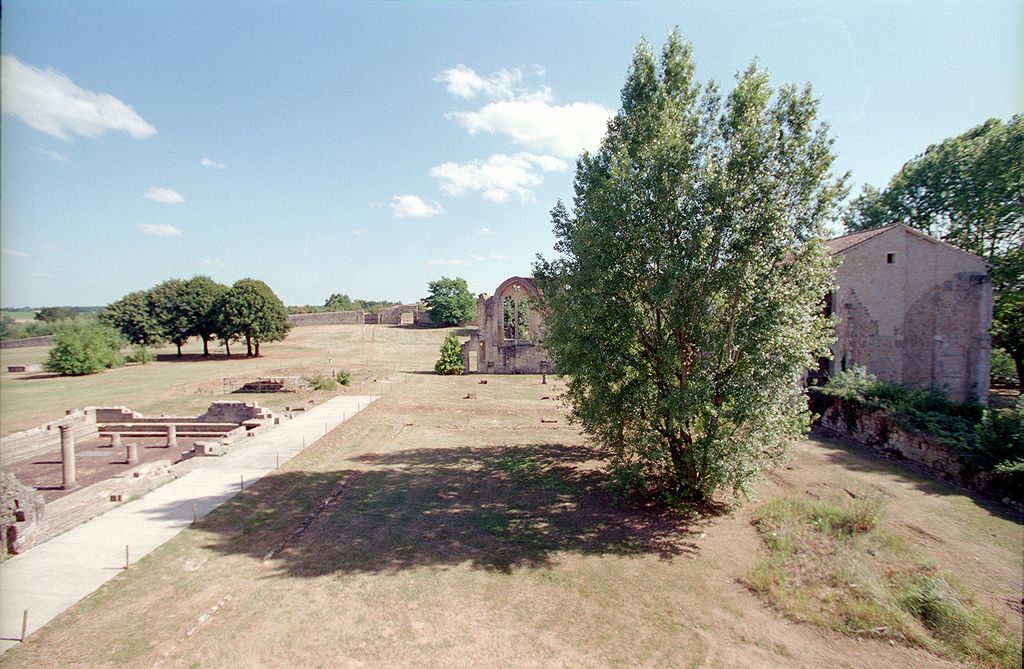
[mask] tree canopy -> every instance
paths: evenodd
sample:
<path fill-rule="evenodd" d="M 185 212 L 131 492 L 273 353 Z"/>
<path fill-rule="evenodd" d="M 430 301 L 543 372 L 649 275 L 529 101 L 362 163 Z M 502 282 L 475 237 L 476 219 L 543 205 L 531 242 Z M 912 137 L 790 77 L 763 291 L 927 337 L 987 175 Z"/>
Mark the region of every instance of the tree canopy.
<path fill-rule="evenodd" d="M 557 258 L 537 260 L 535 271 L 547 328 L 545 344 L 566 381 L 571 417 L 612 455 L 613 471 L 627 489 L 677 502 L 705 502 L 721 490 L 740 493 L 764 466 L 779 459 L 788 440 L 804 432 L 810 418 L 800 376 L 817 356 L 826 354 L 834 323 L 822 315 L 821 300 L 832 285 L 833 260 L 822 242 L 825 222 L 836 217 L 846 181 L 831 174 L 832 144 L 826 124 L 816 122 L 818 105 L 810 90 L 787 85 L 773 92 L 766 72 L 755 63 L 737 76 L 734 90 L 724 98 L 713 81 L 702 88 L 694 79 L 692 48 L 675 31 L 665 44 L 659 64 L 646 42 L 638 45 L 621 96 L 622 103 L 595 155 L 583 154 L 577 164 L 572 212 L 559 202 L 552 212 Z"/>
<path fill-rule="evenodd" d="M 221 304 L 223 322 L 220 329 L 244 339 L 247 345 L 247 355 L 259 357 L 261 342 L 284 340 L 291 328 L 287 311 L 283 303 L 264 282 L 248 278 L 236 281 L 224 295 Z"/>
<path fill-rule="evenodd" d="M 167 340 L 168 336 L 164 325 L 151 300 L 150 291 L 133 291 L 107 306 L 100 316 L 101 321 L 120 331 L 130 343 L 146 347 L 157 345 Z"/>
<path fill-rule="evenodd" d="M 428 287 L 429 295 L 423 300 L 427 305 L 430 318 L 435 323 L 441 325 L 456 325 L 471 320 L 475 317 L 475 300 L 468 289 L 468 285 L 465 279 L 458 277 L 452 278 L 442 277 L 435 281 L 429 282 Z"/>
<path fill-rule="evenodd" d="M 70 324 L 59 332 L 44 364 L 45 370 L 63 375 L 75 376 L 91 374 L 106 369 L 124 365 L 125 360 L 120 351 L 125 342 L 121 339 L 119 334 L 111 328 L 94 322 L 78 322 Z"/>

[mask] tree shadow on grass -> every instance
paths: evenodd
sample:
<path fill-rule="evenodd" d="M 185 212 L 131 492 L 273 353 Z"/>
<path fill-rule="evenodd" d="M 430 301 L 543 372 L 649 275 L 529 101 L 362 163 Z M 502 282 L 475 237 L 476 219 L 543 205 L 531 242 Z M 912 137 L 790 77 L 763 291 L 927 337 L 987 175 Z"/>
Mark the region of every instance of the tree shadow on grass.
<path fill-rule="evenodd" d="M 426 448 L 355 458 L 358 468 L 321 473 L 295 471 L 269 475 L 202 521 L 200 528 L 218 536 L 208 547 L 226 554 L 248 554 L 292 576 L 311 577 L 334 573 L 370 573 L 471 563 L 476 568 L 507 573 L 520 568 L 536 568 L 552 564 L 560 553 L 630 556 L 652 555 L 667 559 L 696 552 L 691 536 L 703 519 L 663 509 L 632 506 L 614 497 L 594 451 L 586 447 L 553 444 L 525 446 L 493 446 L 470 448 Z"/>

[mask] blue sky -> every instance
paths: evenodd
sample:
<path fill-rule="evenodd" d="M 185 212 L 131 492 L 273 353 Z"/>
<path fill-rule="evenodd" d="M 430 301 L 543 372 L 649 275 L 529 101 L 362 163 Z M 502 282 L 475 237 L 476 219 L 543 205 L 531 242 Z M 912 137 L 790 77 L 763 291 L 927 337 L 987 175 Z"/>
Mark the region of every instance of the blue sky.
<path fill-rule="evenodd" d="M 985 121 L 1024 112 L 1024 11 L 1020 2 L 820 2 L 538 3 L 146 2 L 8 0 L 3 4 L 0 151 L 0 305 L 97 305 L 169 278 L 207 274 L 228 285 L 243 276 L 264 279 L 287 304 L 319 304 L 335 291 L 370 299 L 416 300 L 441 275 L 466 277 L 473 292 L 490 292 L 507 276 L 529 273 L 535 253 L 551 254 L 550 210 L 558 198 L 571 201 L 574 155 L 597 144 L 605 116 L 615 112 L 633 49 L 644 36 L 658 49 L 675 25 L 693 42 L 699 80 L 716 79 L 728 90 L 735 72 L 758 56 L 775 83 L 811 81 L 836 140 L 839 171 L 850 170 L 855 193 L 863 182 L 884 185 L 902 164 L 929 145 Z"/>

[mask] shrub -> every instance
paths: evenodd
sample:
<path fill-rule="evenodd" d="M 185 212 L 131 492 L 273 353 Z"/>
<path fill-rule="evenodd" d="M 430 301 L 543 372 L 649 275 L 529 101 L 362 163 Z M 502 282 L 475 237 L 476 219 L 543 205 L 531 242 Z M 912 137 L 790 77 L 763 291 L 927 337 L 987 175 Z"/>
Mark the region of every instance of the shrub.
<path fill-rule="evenodd" d="M 904 429 L 926 432 L 938 441 L 956 449 L 972 462 L 985 470 L 995 472 L 1011 491 L 1015 482 L 1024 482 L 1024 471 L 1013 466 L 1016 461 L 1024 462 L 1024 400 L 1018 400 L 1017 406 L 1000 409 L 986 409 L 975 402 L 957 403 L 933 389 L 912 389 L 896 384 L 880 381 L 861 367 L 854 367 L 833 377 L 819 390 L 822 394 L 840 398 L 847 404 L 857 403 L 867 411 L 881 412 L 891 417 Z"/>
<path fill-rule="evenodd" d="M 347 386 L 350 385 L 351 378 L 351 374 L 346 370 L 342 370 L 337 372 L 335 379 L 337 383 L 343 386 Z"/>
<path fill-rule="evenodd" d="M 313 376 L 306 379 L 308 385 L 310 389 L 318 391 L 331 391 L 337 389 L 337 383 L 334 378 L 319 374 Z"/>
<path fill-rule="evenodd" d="M 133 346 L 131 352 L 126 357 L 127 362 L 143 364 L 144 365 L 157 359 L 156 356 L 144 346 L 138 343 L 137 345 Z"/>
<path fill-rule="evenodd" d="M 125 361 L 120 351 L 125 342 L 117 333 L 107 327 L 86 323 L 76 323 L 63 328 L 57 335 L 44 366 L 47 371 L 73 376 L 91 374 L 105 369 L 122 366 Z"/>
<path fill-rule="evenodd" d="M 462 374 L 464 368 L 461 356 L 460 346 L 457 338 L 452 335 L 448 335 L 445 339 L 441 347 L 440 356 L 434 367 L 436 373 L 444 375 L 455 375 Z"/>
<path fill-rule="evenodd" d="M 1016 386 L 1018 382 L 1015 366 L 1012 358 L 1007 352 L 1000 348 L 994 347 L 991 351 L 991 383 L 994 384 Z"/>

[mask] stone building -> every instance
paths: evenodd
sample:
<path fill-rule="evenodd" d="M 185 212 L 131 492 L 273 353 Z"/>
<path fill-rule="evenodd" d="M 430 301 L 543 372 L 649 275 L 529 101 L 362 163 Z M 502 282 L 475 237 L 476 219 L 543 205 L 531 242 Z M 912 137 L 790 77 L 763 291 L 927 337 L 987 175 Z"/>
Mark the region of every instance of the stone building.
<path fill-rule="evenodd" d="M 818 372 L 830 375 L 859 364 L 883 380 L 910 386 L 944 388 L 952 399 L 963 401 L 972 397 L 986 404 L 988 397 L 991 341 L 989 332 L 992 316 L 992 285 L 986 261 L 905 225 L 893 225 L 831 239 L 826 244 L 842 261 L 835 275 L 838 288 L 826 298 L 826 311 L 838 314 L 837 340 L 831 347 L 835 359 L 821 361 Z"/>
<path fill-rule="evenodd" d="M 542 317 L 535 307 L 538 290 L 533 280 L 526 277 L 511 277 L 502 283 L 491 297 L 484 293 L 478 296 L 476 321 L 479 328 L 462 347 L 463 364 L 467 372 L 506 374 L 526 373 L 531 374 L 551 372 L 550 358 L 541 344 L 543 328 Z"/>

